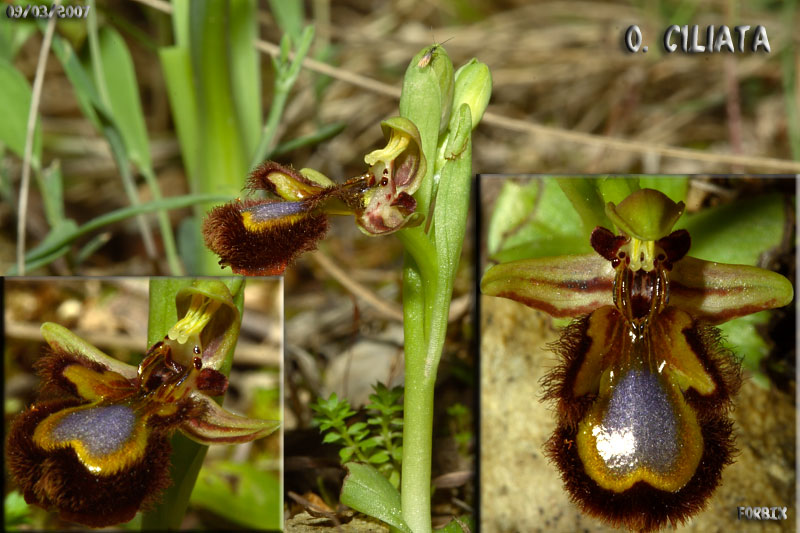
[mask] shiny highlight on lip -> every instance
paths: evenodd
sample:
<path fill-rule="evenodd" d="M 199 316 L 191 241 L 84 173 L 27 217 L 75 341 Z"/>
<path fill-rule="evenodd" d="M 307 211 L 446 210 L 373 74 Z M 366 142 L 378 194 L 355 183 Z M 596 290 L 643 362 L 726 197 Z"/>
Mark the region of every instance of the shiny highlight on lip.
<path fill-rule="evenodd" d="M 679 525 L 704 508 L 721 479 L 722 469 L 733 460 L 734 448 L 729 411 L 741 381 L 740 365 L 734 354 L 722 346 L 716 324 L 759 311 L 787 305 L 793 298 L 793 285 L 783 276 L 757 267 L 717 263 L 688 257 L 692 239 L 686 230 L 671 230 L 684 211 L 683 201 L 677 203 L 655 189 L 638 189 L 618 204 L 607 202 L 604 215 L 619 229 L 618 235 L 598 225 L 590 236 L 593 254 L 525 259 L 492 266 L 481 279 L 482 293 L 512 299 L 555 316 L 577 318 L 551 347 L 561 361 L 543 380 L 544 399 L 555 403 L 558 426 L 544 447 L 547 455 L 558 468 L 569 496 L 584 512 L 615 526 L 643 532 Z"/>
<path fill-rule="evenodd" d="M 558 402 L 560 423 L 546 446 L 546 453 L 559 468 L 569 494 L 584 511 L 631 530 L 647 531 L 681 523 L 702 508 L 720 481 L 722 468 L 732 461 L 733 441 L 727 413 L 740 382 L 739 366 L 732 354 L 721 348 L 716 330 L 693 319 L 688 313 L 667 305 L 670 264 L 682 257 L 657 255 L 655 243 L 639 256 L 635 271 L 625 257 L 626 239 L 608 238 L 607 231 L 599 227 L 593 240 L 616 270 L 614 306 L 602 306 L 571 325 L 554 348 L 562 357 L 561 365 L 545 378 L 545 398 Z M 689 246 L 682 244 L 678 247 L 685 253 Z M 689 236 L 679 235 L 681 242 Z"/>

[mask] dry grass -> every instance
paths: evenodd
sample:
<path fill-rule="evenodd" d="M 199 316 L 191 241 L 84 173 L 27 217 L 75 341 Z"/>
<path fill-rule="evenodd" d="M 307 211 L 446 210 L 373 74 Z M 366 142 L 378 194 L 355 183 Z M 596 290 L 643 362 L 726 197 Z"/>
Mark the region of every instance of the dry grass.
<path fill-rule="evenodd" d="M 800 83 L 784 78 L 800 60 L 795 29 L 798 21 L 776 9 L 755 11 L 744 5 L 732 16 L 729 2 L 704 3 L 702 11 L 685 21 L 700 24 L 763 24 L 769 31 L 771 54 L 665 54 L 656 43 L 667 26 L 678 16 L 676 4 L 664 2 L 659 10 L 612 2 L 505 2 L 501 5 L 475 0 L 471 2 L 390 2 L 377 5 L 359 1 L 333 2 L 314 14 L 318 51 L 330 42 L 330 68 L 337 77 L 319 94 L 314 87 L 321 77 L 309 70 L 301 74 L 280 129 L 284 140 L 311 132 L 320 124 L 342 120 L 347 128 L 334 140 L 280 157 L 298 167 L 310 166 L 340 180 L 363 171 L 363 155 L 381 141 L 378 121 L 397 112 L 396 94 L 409 57 L 434 40 L 443 41 L 456 66 L 475 56 L 490 66 L 494 79 L 492 104 L 474 139 L 474 171 L 485 173 L 666 173 L 799 172 L 800 162 L 792 161 L 789 105 L 800 107 Z M 126 204 L 106 143 L 99 140 L 81 115 L 58 61 L 48 62 L 41 105 L 45 136 L 44 161 L 61 160 L 66 178 L 67 215 L 81 221 Z M 152 46 L 171 42 L 159 25 L 168 17 L 154 4 L 100 4 L 106 20 L 122 28 L 134 57 L 158 174 L 165 197 L 187 192 L 160 69 Z M 114 238 L 84 271 L 94 274 L 146 274 L 154 268 L 143 260 L 138 238 Z M 631 55 L 621 50 L 622 34 L 630 23 L 639 23 L 651 51 Z M 37 243 L 47 231 L 37 190 L 32 192 L 28 219 L 29 243 Z M 0 253 L 3 268 L 13 263 L 13 209 L 7 205 L 0 210 L 4 228 Z M 31 79 L 38 63 L 39 37 L 33 36 L 15 63 Z M 262 40 L 277 44 L 281 32 L 265 7 L 260 16 Z M 263 57 L 265 102 L 269 102 L 271 69 L 268 57 Z M 20 162 L 7 157 L 11 176 L 19 176 Z M 132 222 L 114 232 L 136 234 Z M 134 28 L 151 41 L 135 37 L 127 28 Z M 188 212 L 172 213 L 175 224 Z M 378 82 L 368 84 L 356 75 Z"/>

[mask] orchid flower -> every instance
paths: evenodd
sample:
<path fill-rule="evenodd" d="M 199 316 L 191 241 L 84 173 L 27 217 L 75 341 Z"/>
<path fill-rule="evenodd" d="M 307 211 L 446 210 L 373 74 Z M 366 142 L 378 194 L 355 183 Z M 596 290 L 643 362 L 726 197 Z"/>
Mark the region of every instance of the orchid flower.
<path fill-rule="evenodd" d="M 509 298 L 558 317 L 577 317 L 554 347 L 562 363 L 545 378 L 545 398 L 557 403 L 558 426 L 546 446 L 546 453 L 558 467 L 569 495 L 584 511 L 616 525 L 643 532 L 681 523 L 701 510 L 719 484 L 723 468 L 734 460 L 732 423 L 727 415 L 741 380 L 739 361 L 721 345 L 716 324 L 759 311 L 784 306 L 793 299 L 793 287 L 784 276 L 752 266 L 722 264 L 688 257 L 692 239 L 686 230 L 671 230 L 684 211 L 684 202 L 675 203 L 659 191 L 641 188 L 617 204 L 607 203 L 604 211 L 620 232 L 597 226 L 589 239 L 595 254 L 527 259 L 496 265 L 487 271 L 480 286 L 484 294 Z"/>
<path fill-rule="evenodd" d="M 177 430 L 201 444 L 239 443 L 261 438 L 279 427 L 276 421 L 251 419 L 227 411 L 214 400 L 224 394 L 229 381 L 221 371 L 225 354 L 236 344 L 241 317 L 226 287 L 220 281 L 204 280 L 180 291 L 175 299 L 181 317 L 165 338 L 151 347 L 137 368 L 110 357 L 57 323 L 43 323 L 41 330 L 50 350 L 35 365 L 42 382 L 36 402 L 13 421 L 7 443 L 8 465 L 27 502 L 60 512 L 62 519 L 100 528 L 130 520 L 138 510 L 153 505 L 170 482 L 170 435 Z"/>
<path fill-rule="evenodd" d="M 312 169 L 295 170 L 268 160 L 250 175 L 247 187 L 250 192 L 262 190 L 277 196 L 281 200 L 248 198 L 215 207 L 205 219 L 203 229 L 206 245 L 220 256 L 220 265 L 229 265 L 235 273 L 249 275 L 280 275 L 291 261 L 301 253 L 315 249 L 317 243 L 328 232 L 328 215 L 354 215 L 359 228 L 367 235 L 382 235 L 422 223 L 423 215 L 415 212 L 416 202 L 412 195 L 417 189 L 426 171 L 425 158 L 422 153 L 419 133 L 415 125 L 407 119 L 395 117 L 381 123 L 387 141 L 386 147 L 367 154 L 364 161 L 370 166 L 367 172 L 338 185 L 322 174 Z"/>

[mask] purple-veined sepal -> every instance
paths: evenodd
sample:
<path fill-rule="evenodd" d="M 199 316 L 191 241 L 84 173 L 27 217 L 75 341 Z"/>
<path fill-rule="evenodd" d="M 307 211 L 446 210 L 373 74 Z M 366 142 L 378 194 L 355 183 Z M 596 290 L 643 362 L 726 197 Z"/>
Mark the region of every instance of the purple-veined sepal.
<path fill-rule="evenodd" d="M 511 299 L 559 318 L 576 317 L 589 313 L 604 305 L 614 305 L 613 294 L 614 271 L 610 262 L 597 254 L 549 257 L 520 260 L 493 266 L 484 275 L 481 284 L 483 294 Z M 667 276 L 669 280 L 669 298 L 667 305 L 676 307 L 699 319 L 716 324 L 764 310 L 782 307 L 793 300 L 793 288 L 791 282 L 779 274 L 753 266 L 724 264 L 685 257 L 673 265 Z"/>
<path fill-rule="evenodd" d="M 507 298 L 514 300 L 559 318 L 580 316 L 591 312 L 600 307 L 613 304 L 612 292 L 615 273 L 610 262 L 593 252 L 592 254 L 548 257 L 520 260 L 493 266 L 485 273 L 481 282 L 481 290 L 483 294 Z"/>
<path fill-rule="evenodd" d="M 192 395 L 192 399 L 203 407 L 201 415 L 187 420 L 182 425 L 180 429 L 186 436 L 199 443 L 206 444 L 244 443 L 267 435 L 279 428 L 281 422 L 270 420 L 254 419 L 234 414 L 217 405 L 210 397 L 195 391 Z"/>
<path fill-rule="evenodd" d="M 791 282 L 782 275 L 753 266 L 724 264 L 687 257 L 676 263 L 669 275 L 669 305 L 677 307 L 696 317 L 713 324 L 719 324 L 729 320 L 764 310 L 783 307 L 793 300 L 793 288 Z"/>

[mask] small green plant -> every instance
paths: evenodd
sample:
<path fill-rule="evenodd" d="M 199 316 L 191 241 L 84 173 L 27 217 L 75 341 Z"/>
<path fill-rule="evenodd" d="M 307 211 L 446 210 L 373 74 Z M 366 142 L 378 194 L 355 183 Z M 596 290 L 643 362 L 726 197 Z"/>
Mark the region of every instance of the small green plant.
<path fill-rule="evenodd" d="M 356 461 L 373 465 L 395 488 L 399 487 L 402 452 L 402 387 L 388 388 L 379 382 L 373 388 L 375 392 L 370 395 L 371 402 L 365 406 L 369 416 L 366 422 L 356 422 L 348 425 L 347 420 L 356 414 L 347 399 L 341 399 L 334 393 L 326 400 L 320 398 L 311 406 L 315 413 L 314 420 L 324 434 L 323 443 L 337 443 L 343 447 L 339 451 L 341 462 Z"/>
<path fill-rule="evenodd" d="M 5 515 L 4 524 L 5 530 L 19 530 L 21 525 L 31 524 L 30 510 L 21 493 L 17 490 L 13 490 L 6 495 L 4 505 Z"/>
<path fill-rule="evenodd" d="M 472 414 L 469 408 L 459 402 L 447 408 L 446 412 L 450 418 L 449 421 L 450 431 L 457 445 L 459 453 L 465 457 L 469 457 L 469 447 L 473 438 L 472 425 Z"/>

